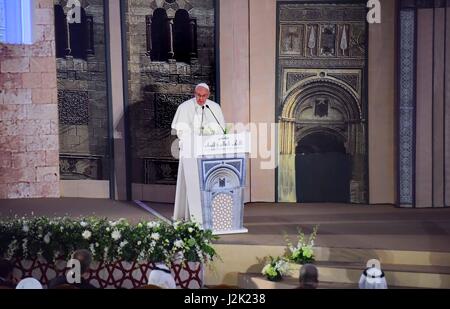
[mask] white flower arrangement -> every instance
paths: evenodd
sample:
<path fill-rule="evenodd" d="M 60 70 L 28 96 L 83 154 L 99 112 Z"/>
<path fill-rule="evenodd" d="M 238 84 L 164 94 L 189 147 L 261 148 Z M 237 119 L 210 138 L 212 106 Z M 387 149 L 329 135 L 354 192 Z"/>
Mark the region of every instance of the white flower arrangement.
<path fill-rule="evenodd" d="M 287 257 L 288 260 L 298 264 L 312 263 L 315 259 L 314 254 L 314 241 L 317 235 L 318 227 L 317 225 L 313 227 L 313 231 L 308 238 L 307 241 L 305 235 L 300 228 L 298 234 L 298 240 L 296 246 L 293 245 L 287 236 L 285 236 L 288 248 L 288 252 Z"/>
<path fill-rule="evenodd" d="M 89 240 L 92 235 L 92 234 L 89 230 L 85 230 L 82 234 L 82 237 L 87 240 Z"/>
<path fill-rule="evenodd" d="M 121 238 L 121 234 L 119 230 L 114 230 L 111 235 L 112 239 L 113 239 L 117 241 Z"/>
<path fill-rule="evenodd" d="M 208 230 L 204 230 L 196 223 L 192 222 L 178 221 L 172 224 L 168 224 L 161 222 L 140 222 L 135 225 L 130 225 L 126 220 L 110 221 L 100 218 L 84 218 L 74 219 L 66 217 L 50 219 L 43 217 L 29 219 L 25 218 L 17 218 L 0 220 L 0 257 L 8 258 L 33 259 L 41 256 L 48 261 L 53 261 L 57 259 L 69 259 L 72 252 L 78 249 L 87 249 L 91 251 L 95 260 L 102 262 L 109 262 L 121 260 L 128 261 L 145 260 L 170 264 L 175 257 L 184 261 L 188 261 L 206 263 L 214 259 L 217 255 L 212 245 L 212 241 L 218 238 Z"/>
<path fill-rule="evenodd" d="M 281 280 L 283 276 L 289 273 L 289 264 L 287 260 L 285 258 L 281 257 L 277 257 L 273 258 L 272 255 L 265 259 L 267 260 L 267 264 L 262 269 L 261 273 L 266 276 L 267 279 L 273 281 L 277 281 Z"/>

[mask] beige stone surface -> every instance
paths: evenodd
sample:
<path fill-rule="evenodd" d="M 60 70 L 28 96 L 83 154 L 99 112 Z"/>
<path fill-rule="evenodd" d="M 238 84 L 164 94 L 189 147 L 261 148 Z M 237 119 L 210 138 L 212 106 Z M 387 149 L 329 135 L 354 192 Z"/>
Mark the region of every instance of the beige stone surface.
<path fill-rule="evenodd" d="M 58 156 L 59 152 L 58 133 L 54 126 L 58 121 L 56 86 L 56 72 L 54 44 L 53 0 L 40 0 L 35 2 L 35 25 L 37 32 L 37 41 L 32 45 L 2 45 L 0 55 L 0 198 L 8 199 L 25 198 L 40 198 L 59 197 L 59 163 Z"/>
<path fill-rule="evenodd" d="M 395 203 L 396 197 L 395 141 L 396 93 L 396 20 L 395 1 L 389 0 L 382 0 L 382 23 L 369 25 L 369 48 L 368 79 L 368 88 L 369 128 L 368 132 L 369 154 L 369 202 L 373 204 Z"/>
<path fill-rule="evenodd" d="M 276 0 L 249 0 L 250 20 L 250 122 L 269 126 L 275 122 L 275 78 L 276 74 L 275 70 L 276 34 Z M 261 163 L 265 161 L 260 157 L 251 160 L 251 168 L 250 172 L 251 182 L 251 201 L 270 202 L 275 201 L 275 169 L 263 169 Z M 270 143 L 270 134 L 267 134 L 267 138 L 260 140 L 270 148 L 275 149 L 276 145 Z"/>

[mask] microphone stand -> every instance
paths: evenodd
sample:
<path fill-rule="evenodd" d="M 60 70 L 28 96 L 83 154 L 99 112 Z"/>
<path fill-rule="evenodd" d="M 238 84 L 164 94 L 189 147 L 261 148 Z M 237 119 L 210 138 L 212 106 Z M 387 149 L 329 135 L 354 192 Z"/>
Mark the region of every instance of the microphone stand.
<path fill-rule="evenodd" d="M 201 126 L 201 134 L 203 137 L 204 129 L 203 124 L 204 114 L 204 110 L 205 106 L 202 106 L 202 111 Z"/>
<path fill-rule="evenodd" d="M 218 124 L 222 130 L 223 132 L 223 134 L 225 134 L 225 130 L 220 123 L 213 112 L 212 111 L 210 107 L 208 106 L 210 105 L 206 105 L 207 108 L 211 113 Z"/>

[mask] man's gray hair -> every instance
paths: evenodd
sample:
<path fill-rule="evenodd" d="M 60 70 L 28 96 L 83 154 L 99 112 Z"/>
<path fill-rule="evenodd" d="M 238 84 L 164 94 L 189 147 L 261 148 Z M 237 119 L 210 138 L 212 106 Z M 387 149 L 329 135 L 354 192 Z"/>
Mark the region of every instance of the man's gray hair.
<path fill-rule="evenodd" d="M 317 285 L 318 281 L 318 270 L 316 266 L 312 264 L 304 264 L 300 270 L 299 281 L 304 287 L 309 287 L 313 288 Z"/>

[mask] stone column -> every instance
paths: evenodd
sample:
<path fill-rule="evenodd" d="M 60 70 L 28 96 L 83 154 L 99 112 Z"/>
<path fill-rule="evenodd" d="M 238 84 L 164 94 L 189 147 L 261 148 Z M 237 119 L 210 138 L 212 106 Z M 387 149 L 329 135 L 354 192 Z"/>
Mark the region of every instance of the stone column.
<path fill-rule="evenodd" d="M 260 125 L 270 125 L 275 123 L 275 88 L 276 66 L 276 16 L 277 6 L 275 0 L 249 0 L 249 23 L 250 77 L 250 122 Z M 267 202 L 275 202 L 275 168 L 271 169 L 264 169 L 263 166 L 266 161 L 260 158 L 251 159 L 251 179 L 252 183 L 251 192 L 252 201 Z M 258 143 L 264 143 L 270 147 L 276 147 L 274 140 L 271 140 L 271 134 L 267 134 L 267 140 L 259 140 Z"/>
<path fill-rule="evenodd" d="M 280 150 L 278 170 L 278 202 L 289 202 L 293 203 L 297 202 L 296 190 L 296 186 L 295 145 L 295 121 L 292 119 L 282 119 L 280 123 L 279 134 L 279 148 Z"/>
<path fill-rule="evenodd" d="M 167 19 L 169 31 L 169 60 L 173 59 L 175 54 L 174 53 L 173 35 L 173 28 L 174 20 L 173 18 L 169 18 Z"/>
<path fill-rule="evenodd" d="M 106 29 L 110 34 L 109 46 L 105 46 L 111 51 L 109 60 L 111 84 L 110 92 L 112 105 L 112 112 L 114 148 L 114 163 L 115 177 L 114 181 L 115 187 L 115 199 L 120 200 L 127 200 L 126 158 L 125 137 L 125 114 L 123 96 L 123 72 L 122 61 L 122 41 L 121 26 L 120 22 L 114 22 L 121 20 L 120 11 L 120 5 L 119 1 L 109 1 L 109 11 L 105 13 L 109 16 L 109 28 Z"/>
<path fill-rule="evenodd" d="M 87 16 L 85 20 L 86 22 L 85 26 L 86 32 L 85 30 L 86 36 L 85 40 L 87 44 L 86 43 L 87 48 L 86 49 L 86 53 L 88 56 L 92 56 L 94 52 L 93 35 L 93 17 L 91 16 Z"/>
<path fill-rule="evenodd" d="M 195 19 L 190 19 L 189 25 L 190 27 L 190 38 L 191 36 L 190 44 L 191 42 L 190 51 L 190 57 L 191 59 L 195 59 L 198 57 L 197 54 L 197 34 L 196 27 L 197 29 L 197 24 Z"/>
<path fill-rule="evenodd" d="M 396 200 L 396 184 L 397 174 L 395 170 L 396 162 L 396 142 L 395 137 L 396 119 L 396 103 L 397 99 L 396 84 L 396 38 L 396 0 L 382 0 L 381 5 L 382 22 L 378 24 L 369 24 L 368 29 L 369 33 L 368 54 L 368 145 L 369 185 L 369 204 L 394 204 Z"/>
<path fill-rule="evenodd" d="M 146 18 L 146 33 L 147 33 L 146 37 L 147 55 L 147 56 L 151 56 L 152 48 L 152 35 L 151 37 L 152 31 L 152 16 L 150 15 L 148 15 L 144 18 Z"/>

